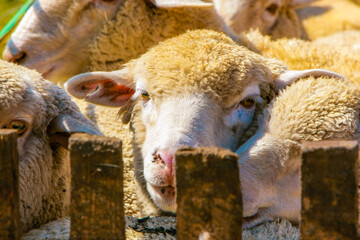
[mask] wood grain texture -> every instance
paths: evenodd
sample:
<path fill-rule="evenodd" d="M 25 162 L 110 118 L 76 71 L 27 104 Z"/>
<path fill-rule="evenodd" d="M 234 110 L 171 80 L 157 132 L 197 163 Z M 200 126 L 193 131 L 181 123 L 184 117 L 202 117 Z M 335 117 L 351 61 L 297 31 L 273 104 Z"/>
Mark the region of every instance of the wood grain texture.
<path fill-rule="evenodd" d="M 100 136 L 95 136 L 87 134 L 76 134 L 70 138 L 70 152 L 72 181 L 71 204 L 71 224 L 70 239 L 101 239 L 105 240 L 110 239 L 125 239 L 125 231 L 123 180 L 122 143 L 119 139 Z"/>
<path fill-rule="evenodd" d="M 4 240 L 8 240 L 19 239 L 20 235 L 19 190 L 19 163 L 17 149 L 17 135 L 16 131 L 12 130 L 6 130 L 2 129 L 4 130 L 0 130 L 0 239 Z"/>
<path fill-rule="evenodd" d="M 304 143 L 302 147 L 301 185 L 302 191 L 301 230 L 301 239 L 306 240 L 325 239 L 329 240 L 342 239 L 342 240 L 359 239 L 357 230 L 358 220 L 358 194 L 357 189 L 358 185 L 357 181 L 358 157 L 358 145 L 357 141 L 324 141 L 320 142 Z"/>

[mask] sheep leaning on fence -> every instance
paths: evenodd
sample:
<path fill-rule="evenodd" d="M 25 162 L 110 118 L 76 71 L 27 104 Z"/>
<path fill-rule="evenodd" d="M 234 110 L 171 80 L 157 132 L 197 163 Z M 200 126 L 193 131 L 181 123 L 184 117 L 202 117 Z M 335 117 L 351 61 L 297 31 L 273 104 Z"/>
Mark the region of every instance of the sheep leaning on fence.
<path fill-rule="evenodd" d="M 52 220 L 69 215 L 70 199 L 70 165 L 67 148 L 67 139 L 74 132 L 84 132 L 94 134 L 101 134 L 94 124 L 81 114 L 77 106 L 71 100 L 64 90 L 50 82 L 43 79 L 40 74 L 35 71 L 0 60 L 0 113 L 0 128 L 14 129 L 18 131 L 19 171 L 20 216 L 21 233 Z"/>
<path fill-rule="evenodd" d="M 244 219 L 244 226 L 251 226 L 263 221 L 274 220 L 280 215 L 294 222 L 299 222 L 301 205 L 300 178 L 299 172 L 301 163 L 301 143 L 307 141 L 315 141 L 341 139 L 360 139 L 360 124 L 359 120 L 360 106 L 360 89 L 358 85 L 353 85 L 344 79 L 329 78 L 321 77 L 316 79 L 311 77 L 297 82 L 289 86 L 279 94 L 269 108 L 256 134 L 240 147 L 236 152 L 240 157 L 240 175 L 242 175 L 242 186 L 249 194 L 244 196 L 245 200 L 244 204 L 249 204 L 249 206 L 244 205 L 245 215 L 252 215 L 256 213 L 256 219 Z M 256 172 L 253 176 L 248 174 Z"/>
<path fill-rule="evenodd" d="M 162 42 L 137 59 L 126 64 L 123 69 L 112 72 L 95 72 L 82 74 L 71 79 L 65 84 L 67 91 L 74 96 L 96 104 L 122 107 L 122 119 L 125 123 L 131 120 L 131 128 L 134 133 L 133 141 L 135 172 L 139 202 L 144 215 L 176 213 L 175 194 L 173 168 L 175 164 L 174 154 L 178 148 L 185 145 L 194 146 L 216 146 L 228 148 L 234 151 L 257 131 L 258 117 L 267 103 L 282 89 L 296 80 L 310 75 L 319 76 L 342 77 L 335 73 L 323 70 L 290 71 L 280 61 L 265 58 L 238 45 L 224 34 L 208 30 L 187 31 L 189 32 Z M 249 213 L 246 200 L 248 186 L 243 193 L 245 212 Z M 256 178 L 256 173 L 252 174 L 251 169 L 249 175 Z"/>

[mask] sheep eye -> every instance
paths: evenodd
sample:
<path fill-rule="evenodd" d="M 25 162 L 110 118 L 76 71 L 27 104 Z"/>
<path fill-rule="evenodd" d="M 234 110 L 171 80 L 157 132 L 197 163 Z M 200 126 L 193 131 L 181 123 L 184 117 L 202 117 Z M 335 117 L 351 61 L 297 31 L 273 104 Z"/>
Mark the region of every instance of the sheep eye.
<path fill-rule="evenodd" d="M 240 102 L 240 105 L 247 109 L 248 109 L 252 108 L 255 104 L 255 100 L 252 98 L 248 97 L 244 99 Z"/>
<path fill-rule="evenodd" d="M 143 101 L 147 101 L 150 100 L 150 96 L 148 92 L 144 90 L 142 90 L 141 94 Z"/>
<path fill-rule="evenodd" d="M 19 120 L 15 120 L 13 121 L 12 121 L 6 126 L 4 128 L 17 130 L 17 134 L 20 136 L 26 132 L 28 125 L 26 122 Z"/>
<path fill-rule="evenodd" d="M 274 4 L 272 4 L 266 8 L 266 12 L 267 10 L 270 14 L 275 15 L 278 9 L 278 5 Z"/>

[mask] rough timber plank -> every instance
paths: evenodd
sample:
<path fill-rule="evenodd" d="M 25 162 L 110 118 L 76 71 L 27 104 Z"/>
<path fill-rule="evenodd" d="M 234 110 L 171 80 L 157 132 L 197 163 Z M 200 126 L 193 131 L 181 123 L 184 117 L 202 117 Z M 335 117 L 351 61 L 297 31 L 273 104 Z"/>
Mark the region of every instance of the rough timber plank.
<path fill-rule="evenodd" d="M 358 198 L 357 185 L 358 153 L 358 145 L 357 141 L 324 141 L 322 142 L 311 142 L 302 144 L 302 160 L 301 175 L 302 199 L 301 222 L 301 239 L 306 240 L 324 239 L 329 240 L 342 239 L 340 240 L 360 239 L 357 232 L 358 218 Z"/>
<path fill-rule="evenodd" d="M 20 231 L 19 220 L 20 222 L 19 207 L 19 191 L 18 187 L 19 181 L 19 166 L 17 148 L 17 136 L 16 131 L 12 130 L 0 130 L 0 239 L 4 240 L 11 239 L 19 240 Z"/>
<path fill-rule="evenodd" d="M 241 239 L 242 233 L 242 201 L 239 172 L 237 155 L 227 150 L 216 148 L 200 148 L 196 149 L 186 148 L 182 148 L 176 154 L 177 219 L 177 240 L 183 240 L 202 239 L 211 239 L 215 240 L 230 239 Z"/>
<path fill-rule="evenodd" d="M 70 138 L 70 152 L 72 177 L 71 208 L 71 226 L 70 239 L 89 239 L 125 239 L 125 228 L 124 207 L 123 200 L 124 196 L 123 191 L 123 173 L 122 150 L 122 145 L 121 141 L 115 138 L 109 138 L 101 136 L 94 136 L 86 134 L 76 134 Z"/>

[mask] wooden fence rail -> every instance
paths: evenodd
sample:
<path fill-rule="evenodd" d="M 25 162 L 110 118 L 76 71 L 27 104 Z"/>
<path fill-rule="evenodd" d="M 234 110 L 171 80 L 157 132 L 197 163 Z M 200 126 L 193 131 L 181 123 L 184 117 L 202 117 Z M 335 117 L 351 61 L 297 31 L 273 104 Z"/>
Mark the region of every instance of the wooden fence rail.
<path fill-rule="evenodd" d="M 335 239 L 344 240 L 359 239 L 358 232 L 358 181 L 357 177 L 358 167 L 358 145 L 357 141 L 324 141 L 318 142 L 304 143 L 302 147 L 302 158 L 303 158 L 301 170 L 302 201 L 301 220 L 301 239 L 308 240 L 326 239 L 330 240 Z"/>
<path fill-rule="evenodd" d="M 201 148 L 197 149 L 183 148 L 178 151 L 176 155 L 176 163 L 177 213 L 177 239 L 182 240 L 198 239 L 215 240 L 231 239 L 232 240 L 240 240 L 242 235 L 242 200 L 237 155 L 227 150 L 215 148 Z"/>
<path fill-rule="evenodd" d="M 10 130 L 0 130 L 0 239 L 5 240 L 15 240 L 19 239 L 20 235 L 19 196 L 18 183 L 19 185 L 19 166 L 17 148 L 17 136 L 16 131 Z"/>
<path fill-rule="evenodd" d="M 125 228 L 123 180 L 122 144 L 120 140 L 113 138 L 108 138 L 101 136 L 95 136 L 87 134 L 76 134 L 70 138 L 70 150 L 72 185 L 71 196 L 71 225 L 70 238 L 86 240 L 95 239 L 100 239 L 104 240 L 117 239 L 121 240 L 125 239 Z"/>
<path fill-rule="evenodd" d="M 227 150 L 215 148 L 182 148 L 176 154 L 176 167 L 175 171 L 177 192 L 176 199 L 178 208 L 177 215 L 177 240 L 194 239 L 214 240 L 219 239 L 241 239 L 242 209 L 240 179 L 236 155 Z M 358 143 L 354 141 L 305 142 L 302 147 L 301 185 L 302 191 L 301 230 L 301 239 L 307 240 L 320 239 L 359 239 L 358 230 Z M 71 204 L 71 239 L 125 239 L 125 228 L 123 182 L 122 143 L 117 139 L 85 134 L 75 134 L 70 140 L 71 173 L 72 177 Z M 18 161 L 16 145 L 16 133 L 0 129 L 0 239 L 19 239 L 19 220 Z"/>

